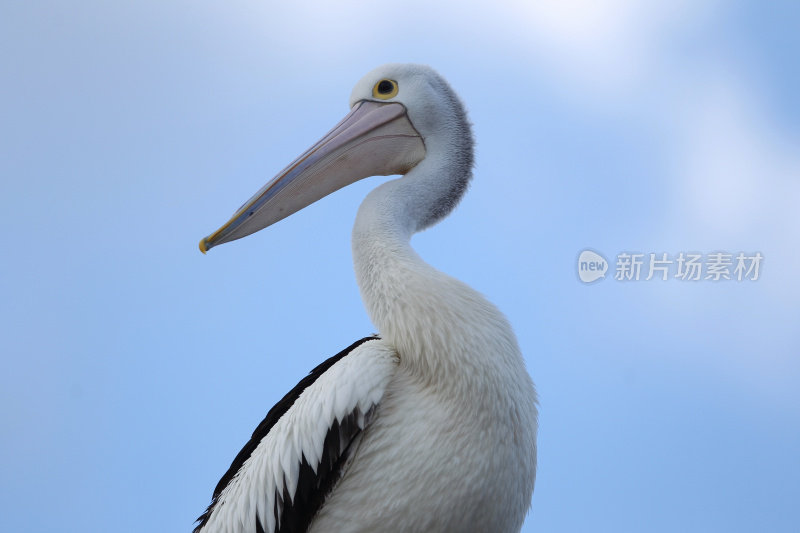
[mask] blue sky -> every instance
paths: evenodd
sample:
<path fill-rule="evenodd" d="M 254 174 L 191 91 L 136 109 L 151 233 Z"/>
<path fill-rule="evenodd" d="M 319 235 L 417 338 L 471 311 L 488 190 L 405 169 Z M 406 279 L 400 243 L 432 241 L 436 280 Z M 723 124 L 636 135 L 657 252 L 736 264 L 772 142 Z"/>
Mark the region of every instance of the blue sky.
<path fill-rule="evenodd" d="M 482 291 L 506 313 L 514 326 L 541 397 L 540 466 L 533 506 L 522 531 L 708 532 L 794 531 L 800 521 L 800 316 L 797 266 L 800 262 L 800 135 L 799 10 L 795 2 L 571 2 L 397 2 L 376 6 L 345 2 L 8 2 L 0 6 L 0 220 L 5 231 L 0 265 L 2 364 L 0 375 L 0 528 L 5 531 L 188 531 L 231 460 L 270 406 L 316 364 L 373 329 L 361 305 L 351 268 L 349 236 L 358 203 L 382 178 L 365 179 L 259 234 L 201 255 L 196 242 L 219 225 L 262 184 L 343 117 L 352 85 L 373 66 L 396 61 L 423 62 L 439 70 L 463 97 L 475 127 L 477 165 L 472 189 L 452 217 L 412 241 L 424 259 Z M 586 286 L 576 278 L 576 257 L 589 247 L 613 261 L 619 252 L 761 252 L 765 259 L 757 282 L 602 281 Z"/>

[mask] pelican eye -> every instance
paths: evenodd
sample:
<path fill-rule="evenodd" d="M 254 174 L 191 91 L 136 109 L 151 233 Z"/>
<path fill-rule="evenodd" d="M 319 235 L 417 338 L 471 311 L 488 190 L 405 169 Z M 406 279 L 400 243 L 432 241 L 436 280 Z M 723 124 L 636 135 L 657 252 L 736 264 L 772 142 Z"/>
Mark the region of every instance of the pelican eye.
<path fill-rule="evenodd" d="M 397 95 L 399 87 L 396 81 L 387 79 L 382 79 L 373 87 L 373 97 L 386 100 L 391 98 Z"/>

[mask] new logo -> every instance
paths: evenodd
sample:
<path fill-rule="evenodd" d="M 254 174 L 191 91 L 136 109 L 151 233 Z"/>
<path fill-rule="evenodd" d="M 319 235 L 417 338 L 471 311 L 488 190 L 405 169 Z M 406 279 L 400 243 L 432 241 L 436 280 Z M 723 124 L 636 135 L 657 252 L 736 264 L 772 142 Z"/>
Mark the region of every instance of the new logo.
<path fill-rule="evenodd" d="M 608 269 L 608 262 L 603 256 L 591 250 L 585 250 L 580 253 L 578 260 L 578 275 L 581 281 L 585 283 L 591 283 L 597 281 L 598 279 L 605 278 L 605 274 Z"/>

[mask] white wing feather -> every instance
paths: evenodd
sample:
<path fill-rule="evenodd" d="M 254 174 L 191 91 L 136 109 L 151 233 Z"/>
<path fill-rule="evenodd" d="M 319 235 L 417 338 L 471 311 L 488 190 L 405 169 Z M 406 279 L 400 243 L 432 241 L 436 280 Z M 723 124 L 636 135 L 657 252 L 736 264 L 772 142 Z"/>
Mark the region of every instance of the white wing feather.
<path fill-rule="evenodd" d="M 257 512 L 266 533 L 275 533 L 276 521 L 273 510 L 282 513 L 284 487 L 293 499 L 296 491 L 300 466 L 303 456 L 316 473 L 322 455 L 325 438 L 334 421 L 340 422 L 354 411 L 358 412 L 358 424 L 362 430 L 370 421 L 363 416 L 379 404 L 397 365 L 396 352 L 379 338 L 362 344 L 333 365 L 308 387 L 261 441 L 220 495 L 208 520 L 202 530 L 203 533 L 255 533 Z"/>

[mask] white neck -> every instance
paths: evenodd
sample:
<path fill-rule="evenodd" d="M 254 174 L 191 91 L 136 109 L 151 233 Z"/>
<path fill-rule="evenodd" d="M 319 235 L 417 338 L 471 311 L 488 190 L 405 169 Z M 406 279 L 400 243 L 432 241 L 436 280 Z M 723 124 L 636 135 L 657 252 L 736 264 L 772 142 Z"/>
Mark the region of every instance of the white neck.
<path fill-rule="evenodd" d="M 368 313 L 382 336 L 394 345 L 401 354 L 401 362 L 419 376 L 441 383 L 460 383 L 451 376 L 468 372 L 493 373 L 499 362 L 504 367 L 521 365 L 515 338 L 503 315 L 477 292 L 461 282 L 440 272 L 423 261 L 410 245 L 410 237 L 443 209 L 450 210 L 454 204 L 447 186 L 459 178 L 450 174 L 465 169 L 460 165 L 453 165 L 450 159 L 437 157 L 430 152 L 427 158 L 405 176 L 383 184 L 371 192 L 360 206 L 353 231 L 352 244 L 357 281 Z M 507 356 L 514 359 L 501 362 L 494 358 Z"/>

